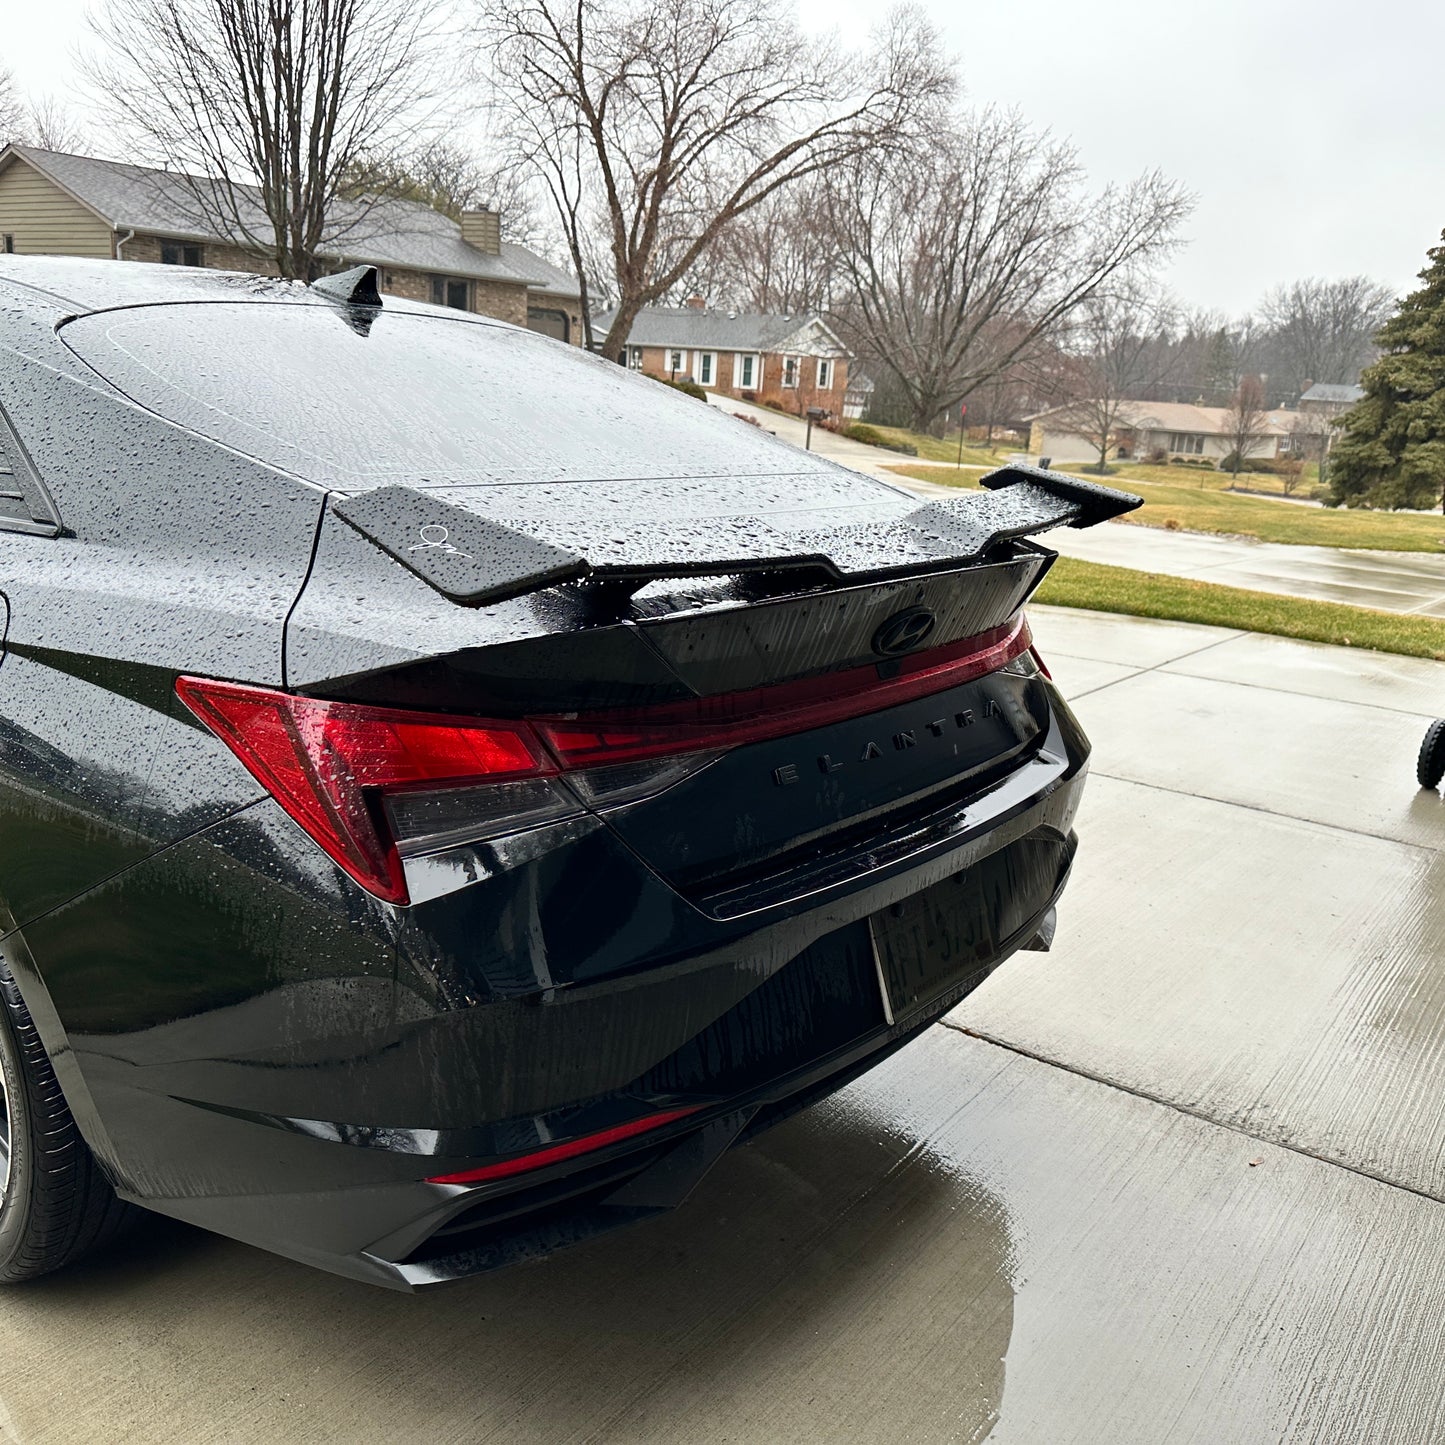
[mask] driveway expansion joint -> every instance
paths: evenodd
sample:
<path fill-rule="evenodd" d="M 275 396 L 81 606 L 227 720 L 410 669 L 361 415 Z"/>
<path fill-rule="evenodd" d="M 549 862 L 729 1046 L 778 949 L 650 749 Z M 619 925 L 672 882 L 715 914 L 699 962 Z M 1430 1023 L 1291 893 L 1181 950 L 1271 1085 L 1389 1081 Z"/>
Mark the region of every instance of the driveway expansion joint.
<path fill-rule="evenodd" d="M 1205 1112 L 1152 1092 L 1137 1088 L 1100 1074 L 944 1018 L 939 1021 L 942 1026 L 977 1041 L 1167 1109 L 1265 1146 L 1282 1150 L 1346 1172 L 1389 1188 L 1434 1204 L 1445 1204 L 1445 1199 L 1426 1191 L 1370 1171 L 1343 1160 L 1311 1151 L 1292 1143 L 1260 1136 L 1238 1125 L 1220 1120 Z"/>
<path fill-rule="evenodd" d="M 1365 838 L 1432 855 L 1445 852 L 1445 846 L 1437 846 L 1367 829 L 1349 827 L 1342 824 L 1285 812 L 1256 803 L 1214 795 L 1195 788 L 1179 787 L 1129 776 L 1112 774 L 1091 765 L 1090 776 L 1150 789 L 1180 797 L 1193 798 L 1227 807 L 1232 807 L 1298 824 L 1302 824 L 1349 836 Z"/>
<path fill-rule="evenodd" d="M 1248 636 L 1255 635 L 1245 630 L 1233 630 L 1227 635 L 1155 664 L 1137 667 L 1125 676 L 1072 695 L 1069 699 L 1070 703 L 1148 674 L 1160 671 L 1175 664 Z M 1054 655 L 1078 661 L 1104 661 L 1100 659 L 1079 658 L 1065 651 L 1059 651 Z M 1127 663 L 1117 663 L 1116 666 L 1133 666 Z M 1106 614 L 1112 616 L 1126 614 Z"/>

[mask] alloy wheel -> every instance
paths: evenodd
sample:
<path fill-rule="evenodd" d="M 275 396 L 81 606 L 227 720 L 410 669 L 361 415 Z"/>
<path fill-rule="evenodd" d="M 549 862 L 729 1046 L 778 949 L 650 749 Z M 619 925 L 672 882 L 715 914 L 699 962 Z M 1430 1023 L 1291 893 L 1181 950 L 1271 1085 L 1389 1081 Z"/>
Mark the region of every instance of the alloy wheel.
<path fill-rule="evenodd" d="M 9 1098 L 3 1077 L 0 1077 L 0 1202 L 4 1199 L 8 1188 L 11 1165 L 12 1124 Z"/>

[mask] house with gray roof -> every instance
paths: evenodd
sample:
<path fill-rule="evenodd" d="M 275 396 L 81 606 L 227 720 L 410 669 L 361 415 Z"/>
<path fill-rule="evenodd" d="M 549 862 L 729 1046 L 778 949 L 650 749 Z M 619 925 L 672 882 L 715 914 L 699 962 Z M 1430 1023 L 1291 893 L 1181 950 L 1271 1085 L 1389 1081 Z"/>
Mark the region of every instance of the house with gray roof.
<path fill-rule="evenodd" d="M 244 186 L 216 192 L 216 204 L 200 204 L 195 179 L 151 168 L 13 144 L 0 148 L 0 251 L 109 258 L 269 274 L 275 266 L 262 249 L 238 237 L 267 235 L 269 228 L 256 193 Z M 499 213 L 486 209 L 462 212 L 460 222 L 418 201 L 388 199 L 339 203 L 333 210 L 321 253 L 336 270 L 362 263 L 377 265 L 383 292 L 489 315 L 581 345 L 580 291 L 574 278 L 525 247 L 501 240 Z M 208 217 L 225 211 L 236 216 L 227 236 Z"/>
<path fill-rule="evenodd" d="M 711 310 L 699 299 L 683 307 L 652 307 L 640 312 L 628 333 L 625 356 L 628 367 L 667 380 L 687 380 L 710 392 L 780 406 L 801 416 L 809 407 L 820 407 L 841 419 L 848 390 L 849 351 L 824 318 L 815 313 L 786 315 Z M 617 314 L 610 311 L 595 318 L 594 329 L 600 343 Z"/>
<path fill-rule="evenodd" d="M 1298 405 L 1300 412 L 1308 416 L 1334 417 L 1340 415 L 1358 403 L 1365 395 L 1364 389 L 1356 384 L 1330 383 L 1314 383 L 1301 394 Z"/>

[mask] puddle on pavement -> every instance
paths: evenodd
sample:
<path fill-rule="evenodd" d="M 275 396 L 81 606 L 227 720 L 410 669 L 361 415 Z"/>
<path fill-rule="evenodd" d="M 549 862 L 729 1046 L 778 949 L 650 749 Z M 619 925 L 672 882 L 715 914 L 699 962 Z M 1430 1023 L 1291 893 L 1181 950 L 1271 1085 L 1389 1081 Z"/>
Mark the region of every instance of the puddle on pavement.
<path fill-rule="evenodd" d="M 166 1439 L 559 1439 L 582 1435 L 649 1436 L 665 1421 L 691 1423 L 671 1439 L 706 1438 L 723 1421 L 736 1438 L 887 1436 L 903 1400 L 922 1437 L 982 1441 L 997 1422 L 1013 1313 L 1012 1247 L 1002 1203 L 913 1134 L 918 1100 L 863 1085 L 806 1113 L 725 1160 L 681 1213 L 530 1266 L 413 1298 L 365 1288 L 163 1221 L 134 1258 L 105 1261 L 0 1298 L 0 1390 L 17 1440 Z M 923 1080 L 925 1115 L 939 1106 L 935 1082 Z M 895 1085 L 917 1069 L 893 1069 Z"/>

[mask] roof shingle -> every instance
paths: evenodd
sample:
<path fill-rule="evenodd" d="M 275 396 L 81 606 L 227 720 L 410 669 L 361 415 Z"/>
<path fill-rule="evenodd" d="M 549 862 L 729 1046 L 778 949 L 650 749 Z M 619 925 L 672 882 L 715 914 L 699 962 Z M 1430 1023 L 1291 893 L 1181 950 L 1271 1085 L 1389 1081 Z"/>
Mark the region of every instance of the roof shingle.
<path fill-rule="evenodd" d="M 750 313 L 726 313 L 691 307 L 651 307 L 639 312 L 627 336 L 629 346 L 694 348 L 724 351 L 757 352 L 778 351 L 811 325 L 821 325 L 839 355 L 844 351 L 822 319 L 814 314 L 775 315 Z M 609 330 L 616 313 L 614 309 L 598 315 L 595 327 L 599 335 Z"/>
<path fill-rule="evenodd" d="M 388 198 L 369 204 L 350 202 L 338 205 L 322 250 L 330 258 L 523 284 L 557 292 L 570 284 L 569 294 L 577 294 L 576 284 L 568 275 L 520 245 L 504 243 L 502 256 L 490 255 L 463 241 L 459 226 L 450 217 L 419 202 Z M 17 145 L 8 148 L 91 208 L 118 231 L 134 231 L 208 241 L 222 240 L 206 223 L 188 178 L 156 169 Z M 244 225 L 252 234 L 265 235 L 269 229 L 256 192 L 250 187 L 236 188 Z"/>

